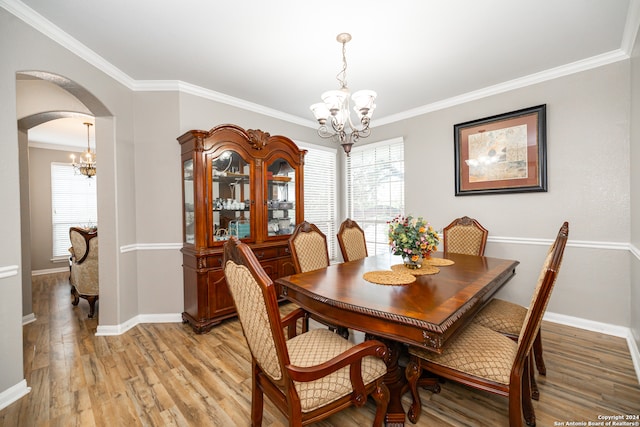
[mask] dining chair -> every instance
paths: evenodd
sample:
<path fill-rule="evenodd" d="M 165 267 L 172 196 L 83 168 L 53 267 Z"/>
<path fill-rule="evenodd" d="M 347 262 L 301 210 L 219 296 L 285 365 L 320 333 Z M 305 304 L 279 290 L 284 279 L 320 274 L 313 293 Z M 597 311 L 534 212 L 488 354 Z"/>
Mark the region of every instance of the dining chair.
<path fill-rule="evenodd" d="M 287 418 L 290 426 L 301 426 L 319 421 L 351 405 L 362 407 L 370 394 L 377 406 L 373 425 L 381 427 L 390 397 L 388 388 L 383 382 L 383 377 L 387 372 L 388 350 L 384 344 L 376 340 L 369 340 L 355 346 L 340 336 L 325 329 L 313 329 L 297 334 L 297 323 L 301 318 L 303 326 L 308 313 L 299 308 L 282 318 L 279 311 L 275 286 L 249 247 L 234 236 L 224 245 L 224 272 L 251 355 L 252 371 L 251 426 L 262 425 L 263 398 L 265 394 Z"/>
<path fill-rule="evenodd" d="M 296 273 L 303 273 L 328 267 L 330 265 L 326 238 L 325 234 L 321 232 L 315 224 L 304 221 L 295 227 L 294 231 L 288 241 L 289 248 Z M 316 315 L 311 317 L 316 321 L 326 325 L 330 330 L 339 334 L 345 338 L 348 338 L 350 334 L 348 328 L 337 326 L 326 320 Z"/>
<path fill-rule="evenodd" d="M 296 273 L 303 273 L 308 271 L 329 267 L 329 259 L 326 236 L 318 228 L 315 224 L 304 221 L 296 226 L 288 241 L 290 251 Z"/>
<path fill-rule="evenodd" d="M 98 235 L 97 230 L 74 227 L 70 227 L 69 232 L 71 246 L 68 251 L 71 253 L 70 262 L 70 274 L 69 279 L 71 286 L 71 293 L 73 297 L 72 305 L 77 306 L 81 297 L 89 302 L 89 312 L 88 317 L 93 318 L 95 314 L 95 306 L 99 296 L 98 252 Z"/>
<path fill-rule="evenodd" d="M 506 336 L 517 341 L 527 314 L 527 308 L 518 304 L 497 298 L 492 298 L 489 302 L 474 318 L 474 322 L 485 327 L 489 328 Z M 546 375 L 546 366 L 543 357 L 543 350 L 541 334 L 540 328 L 537 333 L 534 341 L 532 350 L 537 371 L 542 375 Z M 536 401 L 539 397 L 539 392 L 533 377 L 533 371 L 532 374 L 533 397 Z"/>
<path fill-rule="evenodd" d="M 443 244 L 445 253 L 450 252 L 471 255 L 476 255 L 483 256 L 488 236 L 488 231 L 476 220 L 467 216 L 456 219 L 443 229 Z"/>
<path fill-rule="evenodd" d="M 474 255 L 484 255 L 488 232 L 477 220 L 465 216 L 455 220 L 443 230 L 444 251 Z M 516 341 L 527 313 L 527 308 L 517 304 L 494 297 L 473 320 L 479 324 L 501 333 Z M 546 375 L 546 367 L 544 362 L 541 335 L 539 330 L 533 345 L 533 351 L 536 368 L 540 374 Z M 539 397 L 539 392 L 532 372 L 531 371 L 532 395 L 536 401 Z"/>
<path fill-rule="evenodd" d="M 417 387 L 427 384 L 438 391 L 440 386 L 434 384 L 437 380 L 433 378 L 421 378 L 422 371 L 426 370 L 437 376 L 456 381 L 471 387 L 508 397 L 508 414 L 510 427 L 521 427 L 524 421 L 529 426 L 535 425 L 535 415 L 530 392 L 529 357 L 533 343 L 537 334 L 560 268 L 568 236 L 569 228 L 568 222 L 564 222 L 543 264 L 531 302 L 518 338 L 517 342 L 497 332 L 476 323 L 471 324 L 460 332 L 451 342 L 446 343 L 442 353 L 438 354 L 415 346 L 409 348 L 410 359 L 405 372 L 413 398 L 408 414 L 409 419 L 416 423 L 421 413 L 421 402 Z"/>
<path fill-rule="evenodd" d="M 368 255 L 366 244 L 365 233 L 357 223 L 349 218 L 341 223 L 337 238 L 342 255 L 345 262 L 366 258 Z"/>

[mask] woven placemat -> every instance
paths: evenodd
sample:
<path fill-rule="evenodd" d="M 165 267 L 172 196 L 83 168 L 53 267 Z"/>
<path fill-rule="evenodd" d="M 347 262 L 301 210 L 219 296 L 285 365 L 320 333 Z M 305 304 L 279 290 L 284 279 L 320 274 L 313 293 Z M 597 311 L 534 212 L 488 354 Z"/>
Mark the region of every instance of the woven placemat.
<path fill-rule="evenodd" d="M 379 271 L 375 271 L 367 272 L 363 274 L 363 278 L 368 281 L 373 283 L 385 285 L 405 285 L 416 281 L 415 277 L 409 274 L 385 270 L 381 270 Z"/>
<path fill-rule="evenodd" d="M 425 260 L 422 261 L 432 266 L 449 266 L 454 264 L 454 261 L 448 259 L 442 258 L 429 258 Z"/>
<path fill-rule="evenodd" d="M 406 274 L 407 273 L 416 276 L 436 274 L 440 271 L 439 268 L 423 263 L 420 269 L 412 269 L 408 268 L 403 264 L 396 264 L 391 266 L 392 271 L 398 273 L 402 273 Z"/>

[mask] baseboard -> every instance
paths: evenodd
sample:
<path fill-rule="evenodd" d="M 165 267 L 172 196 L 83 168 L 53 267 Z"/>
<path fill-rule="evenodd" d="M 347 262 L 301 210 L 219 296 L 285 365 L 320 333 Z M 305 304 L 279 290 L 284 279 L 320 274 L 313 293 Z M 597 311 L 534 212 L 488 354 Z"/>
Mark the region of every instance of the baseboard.
<path fill-rule="evenodd" d="M 630 328 L 593 321 L 575 317 L 554 313 L 547 312 L 544 316 L 543 320 L 568 326 L 619 337 L 626 339 L 629 350 L 638 382 L 640 385 L 640 352 L 636 341 Z"/>
<path fill-rule="evenodd" d="M 169 313 L 167 314 L 146 314 L 138 315 L 119 325 L 100 325 L 97 327 L 96 336 L 107 336 L 120 335 L 131 329 L 139 324 L 150 323 L 182 323 L 182 317 L 180 313 Z"/>
<path fill-rule="evenodd" d="M 36 321 L 36 318 L 34 313 L 32 313 L 25 316 L 23 316 L 22 323 L 23 326 Z"/>
<path fill-rule="evenodd" d="M 31 387 L 28 387 L 25 378 L 21 382 L 0 393 L 0 410 L 1 410 L 20 399 L 31 391 Z"/>

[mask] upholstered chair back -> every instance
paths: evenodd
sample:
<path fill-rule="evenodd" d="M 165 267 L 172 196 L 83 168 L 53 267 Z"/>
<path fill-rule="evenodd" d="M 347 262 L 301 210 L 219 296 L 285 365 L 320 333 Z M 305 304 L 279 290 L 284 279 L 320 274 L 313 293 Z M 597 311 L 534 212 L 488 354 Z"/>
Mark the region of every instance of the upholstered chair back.
<path fill-rule="evenodd" d="M 69 233 L 71 244 L 72 261 L 71 270 L 71 282 L 76 288 L 79 293 L 83 295 L 99 295 L 98 264 L 99 256 L 97 231 L 84 229 L 75 227 L 71 227 Z"/>
<path fill-rule="evenodd" d="M 272 331 L 263 291 L 250 270 L 246 266 L 237 264 L 232 260 L 227 260 L 224 269 L 227 284 L 233 297 L 246 340 L 252 354 L 264 372 L 268 374 L 275 381 L 282 379 L 282 373 L 277 354 L 275 341 Z"/>
<path fill-rule="evenodd" d="M 314 224 L 304 221 L 297 225 L 289 240 L 289 246 L 297 273 L 303 273 L 308 271 L 315 270 L 329 266 L 329 260 L 326 237 Z"/>
<path fill-rule="evenodd" d="M 364 231 L 359 226 L 356 222 L 350 219 L 346 219 L 341 225 L 340 229 L 337 236 L 342 255 L 345 262 L 362 259 L 368 256 Z"/>
<path fill-rule="evenodd" d="M 555 241 L 549 250 L 537 281 L 536 287 L 521 330 L 518 341 L 519 347 L 525 345 L 524 353 L 529 353 L 535 337 L 541 325 L 542 318 L 545 312 L 561 266 L 565 247 L 568 237 L 568 224 L 566 221 L 559 231 Z"/>
<path fill-rule="evenodd" d="M 479 222 L 466 216 L 457 219 L 443 229 L 444 251 L 448 252 L 472 255 L 484 255 L 488 232 Z"/>

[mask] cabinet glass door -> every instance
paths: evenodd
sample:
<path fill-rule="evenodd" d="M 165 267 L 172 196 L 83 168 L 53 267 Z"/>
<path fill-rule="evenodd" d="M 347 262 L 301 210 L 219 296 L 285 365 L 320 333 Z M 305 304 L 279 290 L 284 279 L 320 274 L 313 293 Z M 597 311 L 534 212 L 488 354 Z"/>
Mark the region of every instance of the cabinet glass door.
<path fill-rule="evenodd" d="M 250 187 L 251 177 L 251 165 L 234 150 L 228 150 L 216 157 L 211 159 L 212 181 L 211 190 L 213 228 L 212 232 L 214 242 L 228 240 L 230 236 L 236 236 L 241 239 L 251 239 L 253 235 L 251 228 L 251 191 Z"/>
<path fill-rule="evenodd" d="M 183 184 L 184 206 L 184 214 L 183 218 L 184 222 L 184 239 L 185 243 L 194 244 L 195 242 L 195 227 L 194 192 L 193 159 L 189 159 L 183 162 Z"/>
<path fill-rule="evenodd" d="M 296 196 L 295 171 L 288 161 L 279 157 L 272 163 L 267 166 L 267 182 L 265 198 L 267 206 L 267 236 L 288 235 L 292 233 L 296 225 Z"/>

